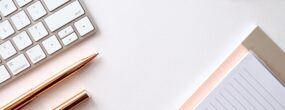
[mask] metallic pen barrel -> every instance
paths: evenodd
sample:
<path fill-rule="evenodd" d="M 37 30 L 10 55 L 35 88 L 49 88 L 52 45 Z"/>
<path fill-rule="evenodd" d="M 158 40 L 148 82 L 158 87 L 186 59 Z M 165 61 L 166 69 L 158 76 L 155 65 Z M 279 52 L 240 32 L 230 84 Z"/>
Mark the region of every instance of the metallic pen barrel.
<path fill-rule="evenodd" d="M 84 90 L 82 91 L 66 101 L 55 108 L 53 109 L 56 110 L 68 110 L 74 107 L 81 102 L 86 99 L 89 98 L 89 97 L 86 91 Z"/>
<path fill-rule="evenodd" d="M 9 103 L 0 109 L 3 110 L 16 110 L 20 109 L 26 105 L 38 96 L 46 91 L 50 88 L 57 84 L 65 79 L 70 76 L 84 66 L 98 55 L 98 53 L 96 54 L 94 54 L 80 60 L 69 66 L 53 76 L 37 86 L 29 91 L 28 91 L 19 97 Z"/>

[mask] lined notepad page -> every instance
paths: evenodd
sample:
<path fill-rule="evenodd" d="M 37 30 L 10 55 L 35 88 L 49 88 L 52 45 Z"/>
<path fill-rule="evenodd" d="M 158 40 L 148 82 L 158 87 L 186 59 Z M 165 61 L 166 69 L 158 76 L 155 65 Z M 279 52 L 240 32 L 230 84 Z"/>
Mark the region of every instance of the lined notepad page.
<path fill-rule="evenodd" d="M 240 63 L 236 65 L 232 71 L 228 74 L 208 96 L 197 106 L 196 110 L 285 110 L 285 89 L 271 73 L 267 69 L 253 54 L 254 53 L 250 53 L 244 57 Z"/>

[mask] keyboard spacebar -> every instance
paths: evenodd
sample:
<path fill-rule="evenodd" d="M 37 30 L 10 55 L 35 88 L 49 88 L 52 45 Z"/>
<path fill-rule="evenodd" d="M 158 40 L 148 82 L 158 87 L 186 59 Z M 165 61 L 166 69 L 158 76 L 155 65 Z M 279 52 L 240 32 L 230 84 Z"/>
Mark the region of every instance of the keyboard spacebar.
<path fill-rule="evenodd" d="M 78 1 L 76 1 L 70 4 L 58 11 L 46 18 L 44 20 L 46 24 L 50 30 L 51 31 L 53 32 L 66 24 L 72 21 L 78 17 L 84 14 L 84 11 L 82 7 Z"/>

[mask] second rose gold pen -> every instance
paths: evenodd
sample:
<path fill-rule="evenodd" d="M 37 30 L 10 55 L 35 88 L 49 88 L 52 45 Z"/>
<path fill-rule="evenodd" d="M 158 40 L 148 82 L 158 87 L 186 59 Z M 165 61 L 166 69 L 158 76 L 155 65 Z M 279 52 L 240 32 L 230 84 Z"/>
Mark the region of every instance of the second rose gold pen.
<path fill-rule="evenodd" d="M 19 97 L 9 103 L 0 109 L 3 110 L 18 110 L 22 108 L 38 96 L 46 91 L 50 88 L 67 78 L 67 77 L 72 75 L 72 74 L 77 72 L 77 71 L 83 67 L 95 58 L 98 54 L 94 54 L 80 60 L 69 66 L 58 73 L 45 81 L 29 91 L 28 91 Z"/>
<path fill-rule="evenodd" d="M 77 105 L 83 101 L 89 98 L 89 97 L 86 91 L 84 90 L 80 92 L 74 96 L 67 100 L 66 101 L 55 108 L 52 110 L 70 110 Z"/>

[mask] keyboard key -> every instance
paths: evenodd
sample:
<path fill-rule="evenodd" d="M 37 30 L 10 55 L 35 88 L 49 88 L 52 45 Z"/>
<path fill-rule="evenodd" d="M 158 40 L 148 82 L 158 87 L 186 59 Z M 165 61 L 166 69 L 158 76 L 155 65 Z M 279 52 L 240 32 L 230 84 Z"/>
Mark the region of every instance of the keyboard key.
<path fill-rule="evenodd" d="M 15 32 L 10 23 L 8 20 L 3 21 L 5 22 L 0 23 L 0 37 L 2 40 L 8 37 L 14 33 L 15 33 Z"/>
<path fill-rule="evenodd" d="M 31 45 L 32 43 L 31 39 L 30 38 L 26 32 L 24 31 L 14 37 L 13 40 L 13 41 L 18 49 L 21 50 L 22 50 Z"/>
<path fill-rule="evenodd" d="M 43 41 L 42 43 L 44 47 L 48 54 L 52 54 L 62 48 L 62 47 L 57 38 L 55 37 L 57 36 L 52 35 L 54 36 L 52 36 L 49 38 Z"/>
<path fill-rule="evenodd" d="M 43 1 L 46 5 L 50 12 L 51 11 L 52 11 L 62 5 L 68 2 L 69 1 L 71 0 L 43 0 Z"/>
<path fill-rule="evenodd" d="M 48 35 L 48 33 L 46 29 L 42 23 L 43 22 L 40 22 L 38 23 L 33 26 L 29 28 L 29 31 L 34 40 L 37 41 Z"/>
<path fill-rule="evenodd" d="M 9 58 L 15 54 L 17 53 L 14 47 L 10 41 L 8 41 L 4 42 L 4 43 L 0 45 L 0 53 L 1 57 L 5 60 Z"/>
<path fill-rule="evenodd" d="M 40 1 L 38 1 L 36 2 L 27 8 L 27 12 L 28 11 L 30 15 L 33 20 L 36 20 L 47 14 L 47 13 Z"/>
<path fill-rule="evenodd" d="M 17 10 L 17 9 L 15 5 L 12 0 L 0 0 L 0 11 L 4 17 L 5 16 L 6 16 Z"/>
<path fill-rule="evenodd" d="M 44 19 L 44 20 L 48 27 L 51 31 L 54 31 L 58 29 L 68 23 L 72 21 L 85 13 L 83 9 L 78 1 L 76 1 L 68 5 L 60 10 L 56 12 L 50 16 Z"/>
<path fill-rule="evenodd" d="M 31 2 L 33 0 L 15 0 L 20 7 L 22 7 Z"/>
<path fill-rule="evenodd" d="M 30 68 L 30 65 L 28 61 L 24 55 L 22 54 L 18 56 L 7 62 L 8 67 L 14 75 L 15 75 L 28 68 L 29 66 Z"/>
<path fill-rule="evenodd" d="M 92 24 L 88 18 L 89 17 L 86 17 L 82 18 L 82 19 L 78 21 L 74 24 L 76 28 L 80 35 L 80 36 L 84 36 L 85 35 L 93 30 L 94 30 L 94 28 Z"/>
<path fill-rule="evenodd" d="M 2 83 L 8 79 L 10 78 L 10 74 L 9 73 L 3 64 L 1 67 L 0 65 L 0 83 Z"/>
<path fill-rule="evenodd" d="M 62 41 L 64 45 L 68 45 L 73 42 L 77 40 L 78 38 L 76 34 L 74 33 L 73 33 L 69 35 L 63 39 L 62 40 Z"/>
<path fill-rule="evenodd" d="M 42 49 L 39 45 L 37 45 L 33 47 L 26 52 L 28 57 L 31 61 L 33 64 L 34 64 L 40 61 L 46 57 L 46 56 Z"/>
<path fill-rule="evenodd" d="M 58 34 L 60 38 L 63 38 L 75 31 L 73 29 L 71 26 L 69 26 L 59 32 Z"/>
<path fill-rule="evenodd" d="M 11 19 L 18 31 L 19 30 L 23 28 L 31 23 L 28 17 L 24 11 L 21 11 L 11 17 Z"/>

